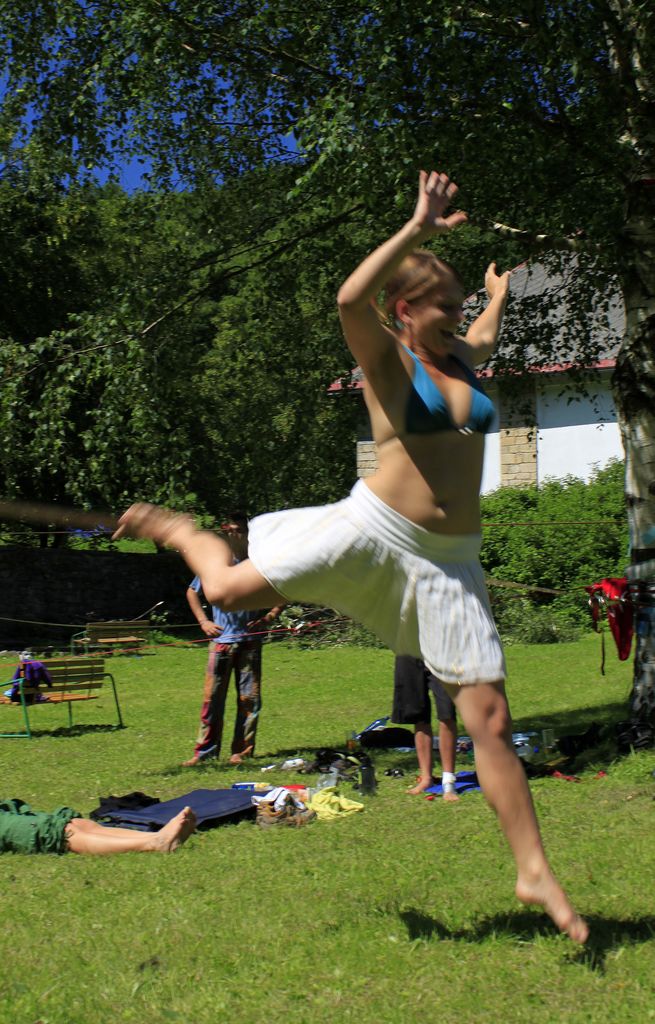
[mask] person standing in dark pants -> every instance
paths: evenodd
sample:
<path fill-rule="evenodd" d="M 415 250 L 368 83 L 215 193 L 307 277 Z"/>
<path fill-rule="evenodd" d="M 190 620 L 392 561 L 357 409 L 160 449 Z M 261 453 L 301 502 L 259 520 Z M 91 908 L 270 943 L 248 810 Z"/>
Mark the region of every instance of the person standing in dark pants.
<path fill-rule="evenodd" d="M 421 659 L 404 655 L 396 657 L 394 669 L 394 697 L 392 719 L 396 724 L 414 724 L 415 741 L 419 770 L 419 778 L 415 786 L 407 791 L 413 795 L 421 794 L 435 784 L 433 773 L 433 733 L 431 723 L 431 711 L 430 692 L 435 700 L 439 725 L 439 752 L 442 769 L 443 800 L 454 802 L 460 800 L 455 791 L 455 760 L 457 737 L 456 715 L 454 703 L 437 678 L 432 674 Z"/>
<path fill-rule="evenodd" d="M 195 766 L 207 758 L 220 756 L 225 706 L 231 676 L 234 672 L 237 697 L 237 709 L 229 763 L 238 764 L 246 757 L 253 755 L 259 714 L 261 709 L 261 675 L 263 631 L 277 617 L 283 606 L 279 605 L 267 612 L 261 611 L 224 612 L 216 606 L 210 605 L 212 618 L 208 617 L 205 610 L 200 579 L 196 576 L 187 590 L 187 601 L 202 630 L 210 639 L 210 644 L 199 730 L 193 756 L 182 764 L 186 767 Z M 235 564 L 247 557 L 248 526 L 245 514 L 237 513 L 221 527 L 233 553 Z"/>

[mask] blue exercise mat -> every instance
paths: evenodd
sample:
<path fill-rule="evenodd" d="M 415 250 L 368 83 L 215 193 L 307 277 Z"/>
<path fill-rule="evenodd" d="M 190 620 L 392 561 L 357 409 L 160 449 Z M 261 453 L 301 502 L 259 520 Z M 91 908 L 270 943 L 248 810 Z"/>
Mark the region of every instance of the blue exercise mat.
<path fill-rule="evenodd" d="M 456 773 L 455 792 L 459 795 L 468 792 L 477 791 L 481 788 L 478 781 L 477 774 L 473 771 L 461 771 Z M 444 792 L 440 781 L 439 783 L 425 790 L 426 794 L 442 795 Z"/>
<path fill-rule="evenodd" d="M 256 809 L 252 803 L 252 793 L 227 789 L 198 789 L 171 800 L 136 809 L 118 809 L 107 812 L 102 819 L 102 824 L 131 828 L 144 831 L 157 831 L 187 806 L 191 807 L 197 817 L 199 830 L 204 830 L 248 816 L 255 817 Z"/>

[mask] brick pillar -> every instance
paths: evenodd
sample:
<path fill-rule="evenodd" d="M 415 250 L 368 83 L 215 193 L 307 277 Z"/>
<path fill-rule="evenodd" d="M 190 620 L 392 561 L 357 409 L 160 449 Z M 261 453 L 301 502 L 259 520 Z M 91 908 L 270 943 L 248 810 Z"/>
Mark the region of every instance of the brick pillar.
<path fill-rule="evenodd" d="M 357 474 L 358 478 L 368 477 L 376 471 L 377 467 L 377 448 L 374 441 L 371 440 L 367 441 L 357 441 Z"/>
<path fill-rule="evenodd" d="M 535 485 L 537 481 L 536 391 L 534 382 L 529 378 L 524 378 L 524 386 L 519 393 L 513 388 L 499 388 L 500 418 L 500 452 L 501 486 L 518 486 Z"/>

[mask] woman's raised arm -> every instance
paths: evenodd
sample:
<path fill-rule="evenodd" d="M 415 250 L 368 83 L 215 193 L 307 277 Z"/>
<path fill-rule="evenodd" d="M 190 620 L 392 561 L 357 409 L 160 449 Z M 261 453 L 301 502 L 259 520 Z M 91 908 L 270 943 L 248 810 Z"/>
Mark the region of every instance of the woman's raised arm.
<path fill-rule="evenodd" d="M 465 213 L 457 211 L 445 217 L 446 210 L 457 192 L 457 186 L 444 173 L 420 171 L 418 196 L 414 215 L 399 231 L 380 246 L 363 261 L 341 286 L 337 298 L 342 325 L 348 346 L 365 373 L 375 367 L 396 344 L 395 334 L 382 324 L 374 308 L 375 299 L 405 257 L 433 235 L 445 233 L 457 227 L 467 219 Z"/>
<path fill-rule="evenodd" d="M 498 274 L 495 262 L 488 266 L 485 276 L 485 285 L 490 302 L 477 319 L 472 323 L 467 332 L 465 340 L 467 347 L 470 351 L 473 363 L 478 364 L 487 360 L 492 354 L 495 349 L 501 329 L 505 307 L 509 293 L 509 285 L 510 273 Z"/>

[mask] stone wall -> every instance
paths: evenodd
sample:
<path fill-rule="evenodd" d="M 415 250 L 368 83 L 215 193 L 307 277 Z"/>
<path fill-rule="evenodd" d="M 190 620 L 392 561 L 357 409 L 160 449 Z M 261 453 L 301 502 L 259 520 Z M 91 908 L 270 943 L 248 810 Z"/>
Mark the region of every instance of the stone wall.
<path fill-rule="evenodd" d="M 37 648 L 66 641 L 89 620 L 135 619 L 159 601 L 165 602 L 156 612 L 167 612 L 170 624 L 188 623 L 193 620 L 184 595 L 192 575 L 176 553 L 143 554 L 6 547 L 0 549 L 0 647 L 14 649 L 31 645 Z"/>
<path fill-rule="evenodd" d="M 518 486 L 533 485 L 537 483 L 537 439 L 536 416 L 536 395 L 533 382 L 529 382 L 518 399 L 514 393 L 501 390 L 500 401 L 500 486 Z"/>
<path fill-rule="evenodd" d="M 363 478 L 371 475 L 377 470 L 377 445 L 371 440 L 369 441 L 357 441 L 357 478 Z"/>

